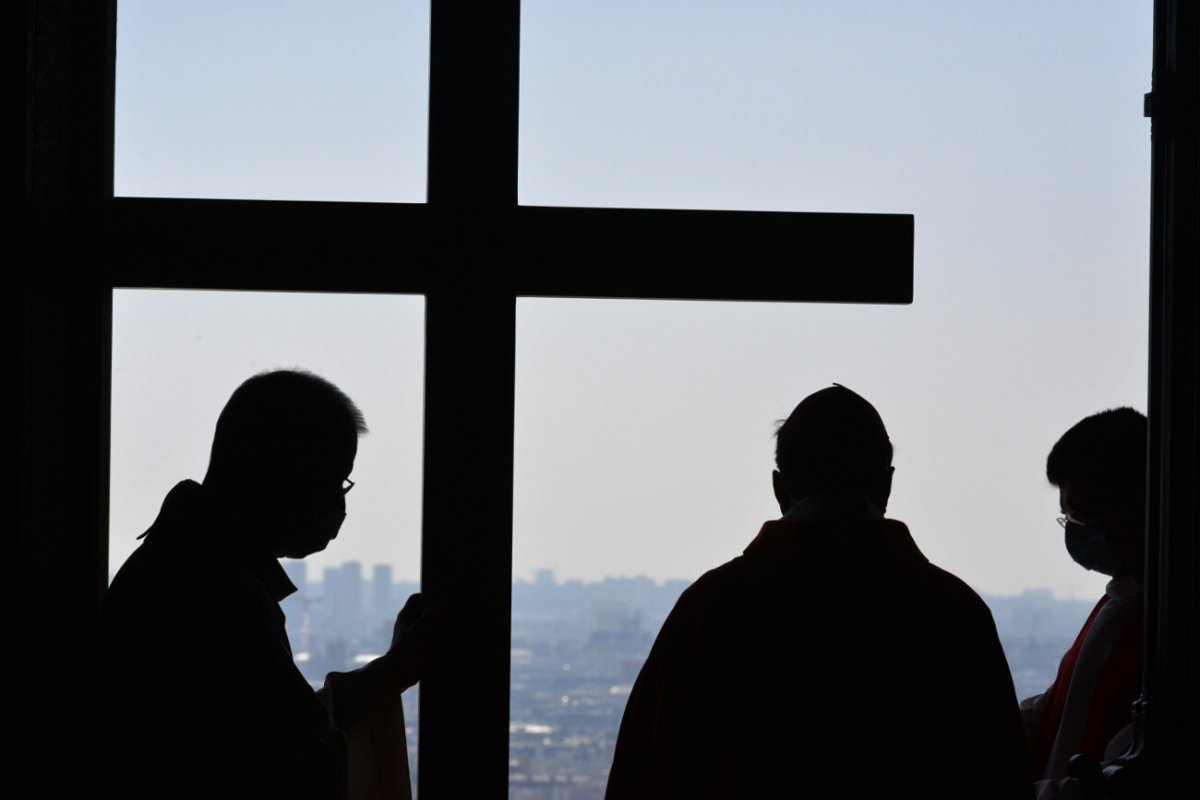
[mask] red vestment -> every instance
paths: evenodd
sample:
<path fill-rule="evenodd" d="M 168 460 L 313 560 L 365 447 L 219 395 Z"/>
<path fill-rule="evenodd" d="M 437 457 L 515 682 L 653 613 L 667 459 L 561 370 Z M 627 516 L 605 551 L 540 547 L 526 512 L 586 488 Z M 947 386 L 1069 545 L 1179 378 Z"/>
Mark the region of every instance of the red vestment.
<path fill-rule="evenodd" d="M 988 608 L 968 586 L 924 559 L 902 522 L 880 520 L 841 525 L 784 521 L 768 522 L 742 556 L 704 575 L 685 591 L 664 625 L 631 693 L 623 718 L 607 789 L 607 799 L 700 797 L 1031 798 L 1025 743 L 1011 677 Z"/>
<path fill-rule="evenodd" d="M 1132 617 L 1115 642 L 1101 670 L 1087 707 L 1082 739 L 1078 751 L 1104 761 L 1106 745 L 1131 721 L 1131 707 L 1140 692 L 1141 682 L 1143 627 L 1142 615 L 1138 613 Z M 1063 716 L 1072 677 L 1075 671 L 1080 653 L 1096 618 L 1110 600 L 1106 594 L 1097 604 L 1081 629 L 1073 645 L 1063 657 L 1055 680 L 1042 699 L 1045 709 L 1035 729 L 1031 743 L 1031 774 L 1034 781 L 1045 777 Z"/>

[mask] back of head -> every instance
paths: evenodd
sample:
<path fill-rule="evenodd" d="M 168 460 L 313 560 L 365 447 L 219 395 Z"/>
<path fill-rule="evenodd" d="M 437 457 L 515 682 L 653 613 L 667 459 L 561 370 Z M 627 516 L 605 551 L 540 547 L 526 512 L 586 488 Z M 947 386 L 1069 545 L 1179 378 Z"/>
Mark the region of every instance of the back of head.
<path fill-rule="evenodd" d="M 363 416 L 353 401 L 329 381 L 303 370 L 277 370 L 254 375 L 235 390 L 221 413 L 216 426 L 205 484 L 238 494 L 240 487 L 256 492 L 269 492 L 280 486 L 301 484 L 311 472 L 353 458 L 358 434 L 367 432 Z"/>
<path fill-rule="evenodd" d="M 779 428 L 776 435 L 776 463 L 794 502 L 808 495 L 838 492 L 861 492 L 867 494 L 882 509 L 886 503 L 886 494 L 893 449 L 882 419 L 874 407 L 858 394 L 837 384 L 810 395 L 802 400 Z"/>
<path fill-rule="evenodd" d="M 1060 488 L 1068 481 L 1085 481 L 1128 500 L 1139 501 L 1144 497 L 1148 435 L 1147 420 L 1143 414 L 1130 407 L 1120 407 L 1100 412 L 1085 418 L 1070 428 L 1055 444 L 1047 457 L 1046 474 L 1051 484 Z"/>

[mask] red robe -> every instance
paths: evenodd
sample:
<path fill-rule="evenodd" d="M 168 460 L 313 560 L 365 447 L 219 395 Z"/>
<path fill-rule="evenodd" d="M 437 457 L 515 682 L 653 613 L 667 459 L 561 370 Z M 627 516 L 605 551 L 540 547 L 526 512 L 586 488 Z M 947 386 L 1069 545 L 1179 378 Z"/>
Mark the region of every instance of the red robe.
<path fill-rule="evenodd" d="M 902 522 L 881 520 L 840 526 L 782 521 L 768 522 L 742 556 L 702 576 L 682 596 L 665 623 L 633 689 L 621 725 L 606 795 L 608 799 L 724 797 L 1029 798 L 1026 748 L 1011 677 L 988 608 L 965 583 L 926 562 Z"/>
<path fill-rule="evenodd" d="M 1102 668 L 1088 706 L 1079 752 L 1104 761 L 1106 745 L 1131 721 L 1132 705 L 1140 693 L 1142 673 L 1143 619 L 1139 612 L 1131 619 L 1115 642 Z M 1045 778 L 1064 711 L 1071 679 L 1090 628 L 1103 607 L 1111 600 L 1106 594 L 1097 604 L 1081 629 L 1073 645 L 1063 657 L 1055 680 L 1043 699 L 1045 709 L 1033 734 L 1031 745 L 1031 775 L 1034 780 Z"/>

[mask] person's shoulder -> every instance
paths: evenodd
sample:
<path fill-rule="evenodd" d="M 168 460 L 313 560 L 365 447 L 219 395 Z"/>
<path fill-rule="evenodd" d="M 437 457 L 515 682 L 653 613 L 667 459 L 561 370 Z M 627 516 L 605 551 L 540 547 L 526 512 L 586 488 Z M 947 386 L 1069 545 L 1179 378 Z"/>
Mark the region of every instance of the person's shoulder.
<path fill-rule="evenodd" d="M 917 569 L 931 606 L 940 608 L 945 612 L 973 620 L 985 621 L 989 624 L 994 623 L 990 609 L 980 595 L 958 576 L 949 571 L 930 562 L 926 562 Z"/>
<path fill-rule="evenodd" d="M 681 595 L 681 600 L 684 596 L 697 598 L 723 594 L 732 588 L 746 581 L 752 568 L 750 561 L 745 555 L 738 555 L 730 560 L 705 572 L 690 585 Z"/>
<path fill-rule="evenodd" d="M 731 560 L 705 572 L 681 593 L 670 614 L 672 621 L 678 624 L 683 620 L 709 619 L 713 613 L 736 613 L 735 609 L 746 596 L 746 588 L 753 580 L 750 576 L 752 566 L 746 556 L 740 555 Z"/>
<path fill-rule="evenodd" d="M 184 560 L 178 559 L 147 541 L 135 549 L 117 571 L 105 595 L 104 605 L 105 609 L 117 609 L 127 604 L 131 604 L 151 610 L 185 592 L 189 583 L 189 564 Z"/>
<path fill-rule="evenodd" d="M 136 549 L 118 571 L 105 596 L 104 607 L 107 612 L 128 614 L 135 609 L 151 617 L 168 616 L 192 613 L 207 616 L 228 597 L 239 593 L 243 579 L 236 565 L 228 560 L 203 553 L 190 553 L 180 549 L 146 542 Z"/>
<path fill-rule="evenodd" d="M 714 644 L 727 636 L 734 628 L 729 621 L 744 616 L 743 604 L 746 593 L 738 588 L 744 586 L 745 556 L 738 556 L 730 561 L 707 571 L 683 590 L 659 630 L 647 663 L 652 663 L 660 670 L 668 663 L 675 664 L 670 669 L 692 674 L 701 662 L 705 663 L 714 653 L 728 649 Z"/>

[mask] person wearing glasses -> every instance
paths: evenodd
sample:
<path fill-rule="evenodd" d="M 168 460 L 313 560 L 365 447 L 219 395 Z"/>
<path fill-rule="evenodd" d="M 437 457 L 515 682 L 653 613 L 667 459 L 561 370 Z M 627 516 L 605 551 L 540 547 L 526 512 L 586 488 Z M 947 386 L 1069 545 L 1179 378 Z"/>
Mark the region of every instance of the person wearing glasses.
<path fill-rule="evenodd" d="M 1057 488 L 1062 516 L 1058 517 L 1068 555 L 1082 568 L 1111 577 L 1104 592 L 1060 664 L 1054 683 L 1043 693 L 1023 700 L 1020 707 L 1030 745 L 1032 774 L 1039 799 L 1057 797 L 1061 793 L 1070 757 L 1084 753 L 1099 763 L 1120 756 L 1132 740 L 1131 707 L 1140 693 L 1143 631 L 1142 602 L 1146 499 L 1147 417 L 1130 407 L 1105 410 L 1082 420 L 1064 433 L 1048 454 L 1045 471 L 1050 484 Z"/>
<path fill-rule="evenodd" d="M 337 536 L 344 520 L 359 436 L 368 430 L 357 406 L 333 384 L 306 371 L 282 370 L 255 375 L 235 390 L 217 421 L 207 473 L 202 482 L 183 480 L 168 493 L 159 515 L 113 581 L 102 607 L 98 653 L 96 737 L 102 796 L 129 798 L 295 798 L 408 797 L 409 789 L 401 693 L 420 679 L 425 623 L 419 595 L 413 595 L 398 616 L 389 652 L 357 671 L 329 674 L 322 691 L 314 692 L 295 665 L 279 603 L 295 590 L 277 559 L 301 558 L 325 549 Z"/>

